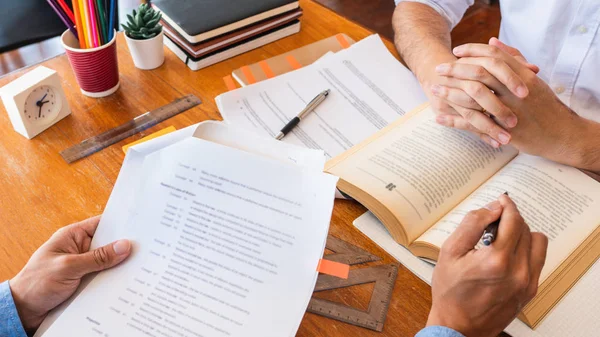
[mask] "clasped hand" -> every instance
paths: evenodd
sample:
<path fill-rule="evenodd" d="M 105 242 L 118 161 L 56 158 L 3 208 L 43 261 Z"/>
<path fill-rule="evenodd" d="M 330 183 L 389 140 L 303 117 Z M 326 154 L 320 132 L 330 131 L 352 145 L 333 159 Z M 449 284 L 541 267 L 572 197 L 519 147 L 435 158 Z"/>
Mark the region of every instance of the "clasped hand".
<path fill-rule="evenodd" d="M 581 153 L 575 152 L 582 147 L 572 144 L 577 141 L 574 136 L 585 127 L 585 121 L 563 104 L 548 85 L 536 75 L 540 68 L 529 63 L 519 51 L 504 44 L 493 37 L 488 44 L 468 44 L 457 47 L 452 51 L 458 60 L 437 66 L 436 72 L 439 76 L 437 83 L 429 87 L 434 98 L 432 104 L 438 115 L 436 121 L 443 125 L 466 130 L 479 134 L 482 140 L 496 148 L 510 143 L 523 152 L 542 156 L 555 161 L 575 166 L 580 159 Z"/>

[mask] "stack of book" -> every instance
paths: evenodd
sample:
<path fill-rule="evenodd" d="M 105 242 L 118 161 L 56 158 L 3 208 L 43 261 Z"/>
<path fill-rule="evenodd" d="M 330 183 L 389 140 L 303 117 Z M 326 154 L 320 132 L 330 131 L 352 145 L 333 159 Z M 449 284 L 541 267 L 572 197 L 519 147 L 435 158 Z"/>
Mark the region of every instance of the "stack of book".
<path fill-rule="evenodd" d="M 157 0 L 152 2 L 153 6 L 162 13 L 162 23 L 164 27 L 165 45 L 193 70 L 198 70 L 293 34 L 298 33 L 300 29 L 299 17 L 303 14 L 297 0 L 266 0 L 262 1 L 248 0 L 229 1 L 215 0 L 187 0 L 183 1 L 165 0 Z"/>

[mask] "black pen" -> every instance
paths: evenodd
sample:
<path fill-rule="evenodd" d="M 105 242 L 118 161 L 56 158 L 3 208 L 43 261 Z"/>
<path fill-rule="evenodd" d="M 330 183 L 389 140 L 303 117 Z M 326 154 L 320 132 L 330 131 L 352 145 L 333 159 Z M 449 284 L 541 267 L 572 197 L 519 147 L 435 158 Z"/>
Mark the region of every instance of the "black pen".
<path fill-rule="evenodd" d="M 329 94 L 331 90 L 327 89 L 319 94 L 312 100 L 308 103 L 306 107 L 295 117 L 287 123 L 275 137 L 276 140 L 280 140 L 292 130 L 307 114 L 315 109 L 318 105 L 322 103 Z"/>
<path fill-rule="evenodd" d="M 495 221 L 488 225 L 485 229 L 481 240 L 482 240 L 483 245 L 488 246 L 492 244 L 496 239 L 500 222 L 500 217 L 499 219 Z M 504 194 L 508 196 L 508 192 L 504 192 Z"/>

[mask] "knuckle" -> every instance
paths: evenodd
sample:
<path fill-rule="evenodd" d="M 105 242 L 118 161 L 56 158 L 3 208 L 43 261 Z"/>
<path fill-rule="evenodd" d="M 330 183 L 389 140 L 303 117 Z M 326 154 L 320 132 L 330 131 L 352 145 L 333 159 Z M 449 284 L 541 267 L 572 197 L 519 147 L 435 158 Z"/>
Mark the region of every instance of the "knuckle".
<path fill-rule="evenodd" d="M 103 247 L 93 251 L 93 258 L 96 264 L 101 267 L 107 266 L 110 260 L 110 256 L 107 251 L 105 247 Z"/>
<path fill-rule="evenodd" d="M 66 270 L 70 268 L 75 262 L 75 256 L 71 255 L 66 255 L 59 257 L 56 261 L 56 267 L 60 270 Z"/>
<path fill-rule="evenodd" d="M 473 74 L 474 78 L 479 80 L 485 78 L 487 74 L 487 72 L 485 68 L 481 66 L 476 66 L 473 71 Z"/>
<path fill-rule="evenodd" d="M 465 219 L 471 221 L 478 222 L 482 220 L 482 216 L 480 212 L 476 210 L 471 210 L 473 211 L 470 211 L 466 214 Z"/>
<path fill-rule="evenodd" d="M 490 46 L 490 55 L 493 57 L 497 57 L 501 55 L 501 51 L 498 47 L 494 46 Z"/>
<path fill-rule="evenodd" d="M 489 259 L 486 265 L 487 270 L 491 275 L 499 278 L 503 278 L 507 276 L 509 272 L 509 267 L 510 267 L 508 259 L 504 254 L 494 254 L 496 255 Z"/>
<path fill-rule="evenodd" d="M 537 295 L 538 290 L 538 286 L 537 284 L 533 284 L 527 289 L 526 294 L 527 300 L 529 300 L 533 298 Z"/>
<path fill-rule="evenodd" d="M 475 98 L 480 97 L 484 94 L 485 86 L 480 83 L 472 83 L 467 86 L 467 91 L 469 94 L 470 95 Z"/>
<path fill-rule="evenodd" d="M 463 109 L 462 112 L 462 116 L 468 121 L 472 121 L 474 118 L 475 111 L 471 109 Z"/>

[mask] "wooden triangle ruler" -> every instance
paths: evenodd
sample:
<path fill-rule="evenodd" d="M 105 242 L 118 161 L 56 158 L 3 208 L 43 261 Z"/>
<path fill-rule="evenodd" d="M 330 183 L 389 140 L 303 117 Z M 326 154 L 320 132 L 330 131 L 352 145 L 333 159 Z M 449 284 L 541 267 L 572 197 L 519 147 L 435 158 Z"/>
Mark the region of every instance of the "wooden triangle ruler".
<path fill-rule="evenodd" d="M 367 310 L 358 309 L 339 303 L 313 297 L 310 301 L 307 311 L 316 314 L 358 326 L 381 332 L 383 329 L 393 290 L 398 271 L 398 266 L 391 264 L 382 265 L 350 270 L 348 279 L 343 279 L 333 276 L 322 274 L 318 277 L 314 292 L 337 289 L 375 282 L 375 284 L 369 305 Z M 380 260 L 380 258 L 333 236 L 329 236 L 327 242 L 327 248 L 336 253 L 323 256 L 329 260 L 353 265 L 356 264 Z"/>
<path fill-rule="evenodd" d="M 324 259 L 341 263 L 352 265 L 364 263 L 381 260 L 382 259 L 364 250 L 338 238 L 329 235 L 326 244 L 326 248 L 334 252 L 334 254 L 328 254 L 324 256 Z"/>

